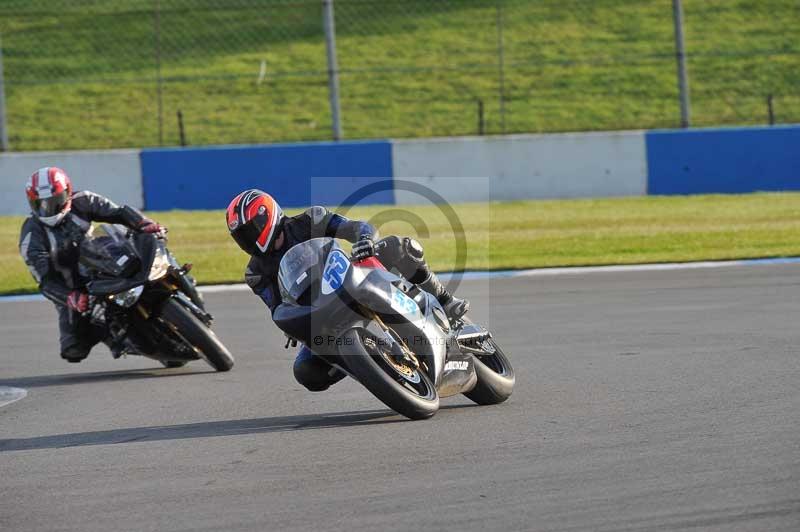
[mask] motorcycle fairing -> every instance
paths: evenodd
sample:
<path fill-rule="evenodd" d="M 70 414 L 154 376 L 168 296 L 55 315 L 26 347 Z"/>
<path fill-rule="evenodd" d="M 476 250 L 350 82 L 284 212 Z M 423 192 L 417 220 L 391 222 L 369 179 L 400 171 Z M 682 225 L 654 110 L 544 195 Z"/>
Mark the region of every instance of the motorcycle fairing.
<path fill-rule="evenodd" d="M 432 309 L 439 304 L 434 297 L 426 292 L 419 290 L 412 284 L 392 273 L 385 270 L 353 267 L 339 292 L 344 292 L 362 306 L 376 313 L 385 322 L 393 327 L 420 359 L 427 360 L 431 378 L 437 386 L 447 354 L 448 335 L 437 324 Z"/>
<path fill-rule="evenodd" d="M 124 230 L 115 225 L 103 224 L 96 228 L 92 228 L 80 244 L 79 263 L 82 269 L 92 272 L 95 277 L 117 278 L 122 277 L 129 277 L 140 269 L 140 261 L 136 249 L 126 238 Z"/>
<path fill-rule="evenodd" d="M 446 397 L 470 391 L 474 388 L 477 382 L 477 374 L 475 368 L 474 357 L 470 354 L 466 354 L 462 352 L 455 346 L 456 348 L 450 350 L 442 372 L 440 382 L 437 387 L 440 397 Z"/>
<path fill-rule="evenodd" d="M 352 264 L 344 266 L 342 256 L 346 257 L 337 242 L 330 238 L 317 238 L 299 244 L 286 253 L 281 263 L 279 284 L 283 301 L 273 313 L 273 319 L 278 327 L 310 348 L 318 355 L 333 363 L 337 357 L 348 356 L 347 346 L 337 342 L 349 329 L 363 329 L 373 336 L 391 343 L 396 341 L 372 320 L 371 312 L 388 324 L 425 364 L 437 389 L 442 385 L 446 396 L 467 391 L 473 387 L 477 379 L 471 355 L 461 353 L 449 331 L 449 326 L 443 310 L 435 297 L 402 278 L 386 270 Z M 322 286 L 327 281 L 334 290 L 323 294 Z M 452 357 L 455 363 L 446 367 Z"/>
<path fill-rule="evenodd" d="M 156 251 L 157 246 L 164 246 L 153 235 L 141 233 L 133 236 L 133 244 L 140 262 L 138 270 L 132 275 L 128 277 L 108 278 L 95 278 L 88 282 L 86 286 L 89 293 L 96 296 L 101 296 L 123 292 L 132 288 L 146 283 L 152 266 Z M 106 260 L 112 261 L 115 259 L 110 257 Z"/>

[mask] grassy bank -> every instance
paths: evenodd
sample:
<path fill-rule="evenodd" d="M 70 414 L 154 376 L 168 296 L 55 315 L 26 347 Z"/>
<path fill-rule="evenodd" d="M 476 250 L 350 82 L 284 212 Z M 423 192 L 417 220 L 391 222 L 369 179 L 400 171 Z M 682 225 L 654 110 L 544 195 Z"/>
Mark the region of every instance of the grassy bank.
<path fill-rule="evenodd" d="M 155 37 L 153 3 L 140 0 L 88 1 L 11 0 L 0 14 L 3 44 L 10 144 L 16 150 L 150 146 L 159 144 L 157 75 L 162 77 L 164 145 L 179 144 L 176 111 L 182 110 L 190 145 L 330 139 L 325 47 L 319 0 L 162 1 L 159 38 Z M 662 0 L 436 0 L 339 0 L 335 5 L 343 123 L 346 138 L 377 138 L 477 134 L 479 99 L 484 103 L 487 133 L 675 127 L 679 122 L 671 4 Z M 796 38 L 800 17 L 796 0 L 684 0 L 694 126 L 766 123 L 766 96 L 772 95 L 777 122 L 800 122 L 800 39 Z M 502 69 L 499 51 L 497 20 L 502 21 Z"/>
<path fill-rule="evenodd" d="M 527 201 L 485 204 L 455 205 L 467 247 L 466 269 L 492 269 L 726 259 L 800 255 L 800 193 L 765 194 L 733 196 L 651 197 L 579 200 Z M 196 275 L 201 283 L 241 282 L 246 258 L 228 236 L 221 211 L 175 212 L 151 214 L 170 228 L 170 247 L 180 260 L 194 262 Z M 436 206 L 403 208 L 416 217 L 417 223 L 409 223 L 410 216 L 398 217 L 395 212 L 384 207 L 361 207 L 352 209 L 347 216 L 372 220 L 383 234 L 406 234 L 416 236 L 425 244 L 427 257 L 436 270 L 448 270 L 459 267 L 456 257 L 456 240 L 451 224 Z M 2 217 L 0 221 L 0 293 L 31 292 L 36 288 L 16 249 L 21 217 Z"/>

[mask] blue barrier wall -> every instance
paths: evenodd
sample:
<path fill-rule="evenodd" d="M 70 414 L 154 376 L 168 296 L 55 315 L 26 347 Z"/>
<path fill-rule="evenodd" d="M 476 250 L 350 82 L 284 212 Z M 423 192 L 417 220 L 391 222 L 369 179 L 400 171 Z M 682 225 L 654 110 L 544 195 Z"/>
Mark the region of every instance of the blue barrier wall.
<path fill-rule="evenodd" d="M 235 195 L 248 188 L 261 188 L 273 195 L 283 207 L 307 206 L 317 204 L 340 206 L 353 192 L 371 184 L 377 191 L 369 197 L 368 204 L 394 204 L 393 187 L 376 185 L 392 178 L 391 144 L 387 141 L 367 142 L 315 143 L 305 144 L 256 146 L 161 149 L 146 149 L 141 152 L 141 161 L 145 208 L 149 210 L 192 209 L 224 209 Z"/>
<path fill-rule="evenodd" d="M 740 193 L 762 191 L 800 190 L 800 126 L 779 127 L 654 131 L 646 133 L 646 146 L 648 169 L 648 193 L 658 195 L 716 193 Z"/>
<path fill-rule="evenodd" d="M 589 197 L 636 194 L 742 193 L 765 190 L 800 190 L 800 125 L 791 126 L 637 132 L 593 133 L 467 138 L 158 149 L 17 154 L 0 153 L 0 214 L 26 214 L 27 208 L 19 200 L 19 189 L 33 167 L 59 163 L 72 175 L 76 186 L 107 194 L 117 201 L 152 210 L 187 209 L 222 209 L 239 191 L 256 186 L 268 190 L 287 208 L 320 204 L 335 206 L 354 201 L 370 204 L 414 203 L 407 192 L 393 190 L 393 176 L 429 187 L 453 202 L 552 197 Z M 483 179 L 486 186 L 471 188 L 468 181 L 453 187 L 445 180 L 462 177 Z"/>

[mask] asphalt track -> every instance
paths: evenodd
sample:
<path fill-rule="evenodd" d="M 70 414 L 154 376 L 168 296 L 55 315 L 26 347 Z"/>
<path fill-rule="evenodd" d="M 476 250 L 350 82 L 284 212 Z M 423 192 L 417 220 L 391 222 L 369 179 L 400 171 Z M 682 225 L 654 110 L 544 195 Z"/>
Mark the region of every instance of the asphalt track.
<path fill-rule="evenodd" d="M 440 412 L 428 422 L 409 422 L 391 413 L 351 380 L 318 395 L 303 391 L 291 378 L 291 355 L 257 299 L 241 292 L 207 295 L 218 333 L 238 358 L 231 373 L 215 374 L 199 362 L 178 370 L 157 369 L 150 361 L 133 358 L 115 361 L 100 347 L 81 365 L 66 365 L 55 354 L 55 313 L 47 302 L 0 303 L 0 385 L 28 389 L 28 396 L 0 409 L 0 531 L 216 530 L 642 530 L 800 530 L 800 327 L 800 266 L 772 265 L 703 270 L 603 273 L 464 282 L 460 292 L 472 298 L 474 319 L 488 322 L 516 365 L 518 389 L 506 405 L 476 408 L 465 398 L 446 399 Z"/>

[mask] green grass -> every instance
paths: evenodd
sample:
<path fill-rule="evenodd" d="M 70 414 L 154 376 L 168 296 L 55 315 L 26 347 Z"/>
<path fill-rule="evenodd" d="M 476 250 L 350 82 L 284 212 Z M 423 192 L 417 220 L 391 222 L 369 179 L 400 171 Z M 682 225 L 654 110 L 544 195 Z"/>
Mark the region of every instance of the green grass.
<path fill-rule="evenodd" d="M 149 146 L 159 144 L 155 52 L 160 48 L 163 83 L 164 144 L 177 145 L 176 111 L 183 110 L 189 144 L 313 140 L 331 137 L 324 46 L 319 0 L 162 0 L 160 45 L 155 39 L 152 0 L 6 0 L 0 18 L 4 51 L 10 143 L 15 150 Z M 488 133 L 672 127 L 679 123 L 671 2 L 660 0 L 337 0 L 336 17 L 344 131 L 347 138 L 405 137 L 472 134 L 477 133 L 477 100 L 484 100 Z M 766 96 L 772 93 L 778 122 L 800 122 L 800 4 L 795 0 L 684 0 L 694 125 L 757 124 L 766 122 Z M 503 21 L 505 126 L 500 115 L 497 6 Z M 258 84 L 261 61 L 266 61 L 266 77 Z"/>
<path fill-rule="evenodd" d="M 645 197 L 613 199 L 530 201 L 503 203 L 455 205 L 455 210 L 462 224 L 467 248 L 466 269 L 491 269 L 729 259 L 800 255 L 800 193 L 763 193 L 737 196 Z M 229 238 L 221 211 L 176 212 L 151 214 L 170 228 L 170 247 L 180 260 L 194 262 L 193 272 L 201 283 L 241 282 L 247 258 Z M 359 207 L 351 210 L 347 216 L 371 220 L 384 233 L 417 236 L 425 246 L 427 259 L 439 271 L 457 268 L 455 238 L 449 222 L 436 206 L 403 208 L 425 222 L 413 225 L 399 219 L 391 207 Z M 0 293 L 35 291 L 35 286 L 17 251 L 18 234 L 22 217 L 0 217 Z"/>

